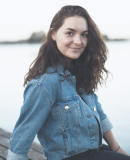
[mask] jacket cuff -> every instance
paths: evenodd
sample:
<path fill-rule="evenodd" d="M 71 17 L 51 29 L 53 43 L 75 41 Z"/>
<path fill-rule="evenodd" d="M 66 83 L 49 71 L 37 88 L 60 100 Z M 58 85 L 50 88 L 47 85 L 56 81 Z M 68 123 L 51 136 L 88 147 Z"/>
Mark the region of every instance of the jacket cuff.
<path fill-rule="evenodd" d="M 9 149 L 8 150 L 7 160 L 28 160 L 28 159 L 27 155 L 17 154 L 13 152 Z"/>
<path fill-rule="evenodd" d="M 106 118 L 105 119 L 101 121 L 103 132 L 104 133 L 112 129 L 113 127 L 112 123 L 109 121 L 108 117 Z"/>

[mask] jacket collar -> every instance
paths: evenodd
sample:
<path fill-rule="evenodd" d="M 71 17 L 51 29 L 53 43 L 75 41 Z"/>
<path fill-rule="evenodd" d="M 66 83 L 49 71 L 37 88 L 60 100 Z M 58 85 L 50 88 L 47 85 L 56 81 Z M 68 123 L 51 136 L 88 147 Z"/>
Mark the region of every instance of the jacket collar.
<path fill-rule="evenodd" d="M 63 73 L 64 69 L 64 68 L 62 64 L 60 62 L 57 66 L 57 70 L 60 75 L 65 76 L 64 71 Z M 66 69 L 65 72 L 67 76 L 72 74 Z"/>
<path fill-rule="evenodd" d="M 62 64 L 60 63 L 59 63 L 56 65 L 58 74 L 63 75 L 61 76 L 65 76 L 65 72 L 67 76 L 72 74 L 66 69 L 64 74 L 63 70 L 64 72 L 64 68 Z M 50 72 L 49 73 L 56 71 L 56 68 L 54 67 L 48 67 L 48 69 L 46 69 Z"/>

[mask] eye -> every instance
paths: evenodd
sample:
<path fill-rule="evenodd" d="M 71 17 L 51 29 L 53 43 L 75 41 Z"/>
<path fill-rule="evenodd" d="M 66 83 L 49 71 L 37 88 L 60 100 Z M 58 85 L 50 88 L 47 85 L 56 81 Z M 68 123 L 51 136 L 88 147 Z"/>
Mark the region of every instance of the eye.
<path fill-rule="evenodd" d="M 83 37 L 88 37 L 88 34 L 82 34 Z"/>
<path fill-rule="evenodd" d="M 71 32 L 67 32 L 67 34 L 71 36 L 72 35 L 74 34 Z"/>

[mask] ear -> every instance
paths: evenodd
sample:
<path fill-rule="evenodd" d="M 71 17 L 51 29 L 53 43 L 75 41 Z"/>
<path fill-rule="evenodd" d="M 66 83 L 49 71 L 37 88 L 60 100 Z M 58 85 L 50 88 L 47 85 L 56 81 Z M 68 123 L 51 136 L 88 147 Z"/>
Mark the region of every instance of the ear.
<path fill-rule="evenodd" d="M 55 30 L 54 32 L 52 27 L 50 30 L 52 39 L 55 41 L 56 40 L 55 35 Z"/>

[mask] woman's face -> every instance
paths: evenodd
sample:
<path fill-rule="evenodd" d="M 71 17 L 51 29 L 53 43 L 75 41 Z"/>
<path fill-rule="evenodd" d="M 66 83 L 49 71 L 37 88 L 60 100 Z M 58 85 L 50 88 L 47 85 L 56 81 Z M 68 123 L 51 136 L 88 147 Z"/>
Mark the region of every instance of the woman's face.
<path fill-rule="evenodd" d="M 71 62 L 72 59 L 78 59 L 81 55 L 85 49 L 87 45 L 88 39 L 88 25 L 86 19 L 82 17 L 74 16 L 76 17 L 70 17 L 66 19 L 65 20 L 62 26 L 55 32 L 53 30 L 51 37 L 52 35 L 52 39 L 56 41 L 57 47 L 59 50 L 65 57 L 68 62 Z"/>

